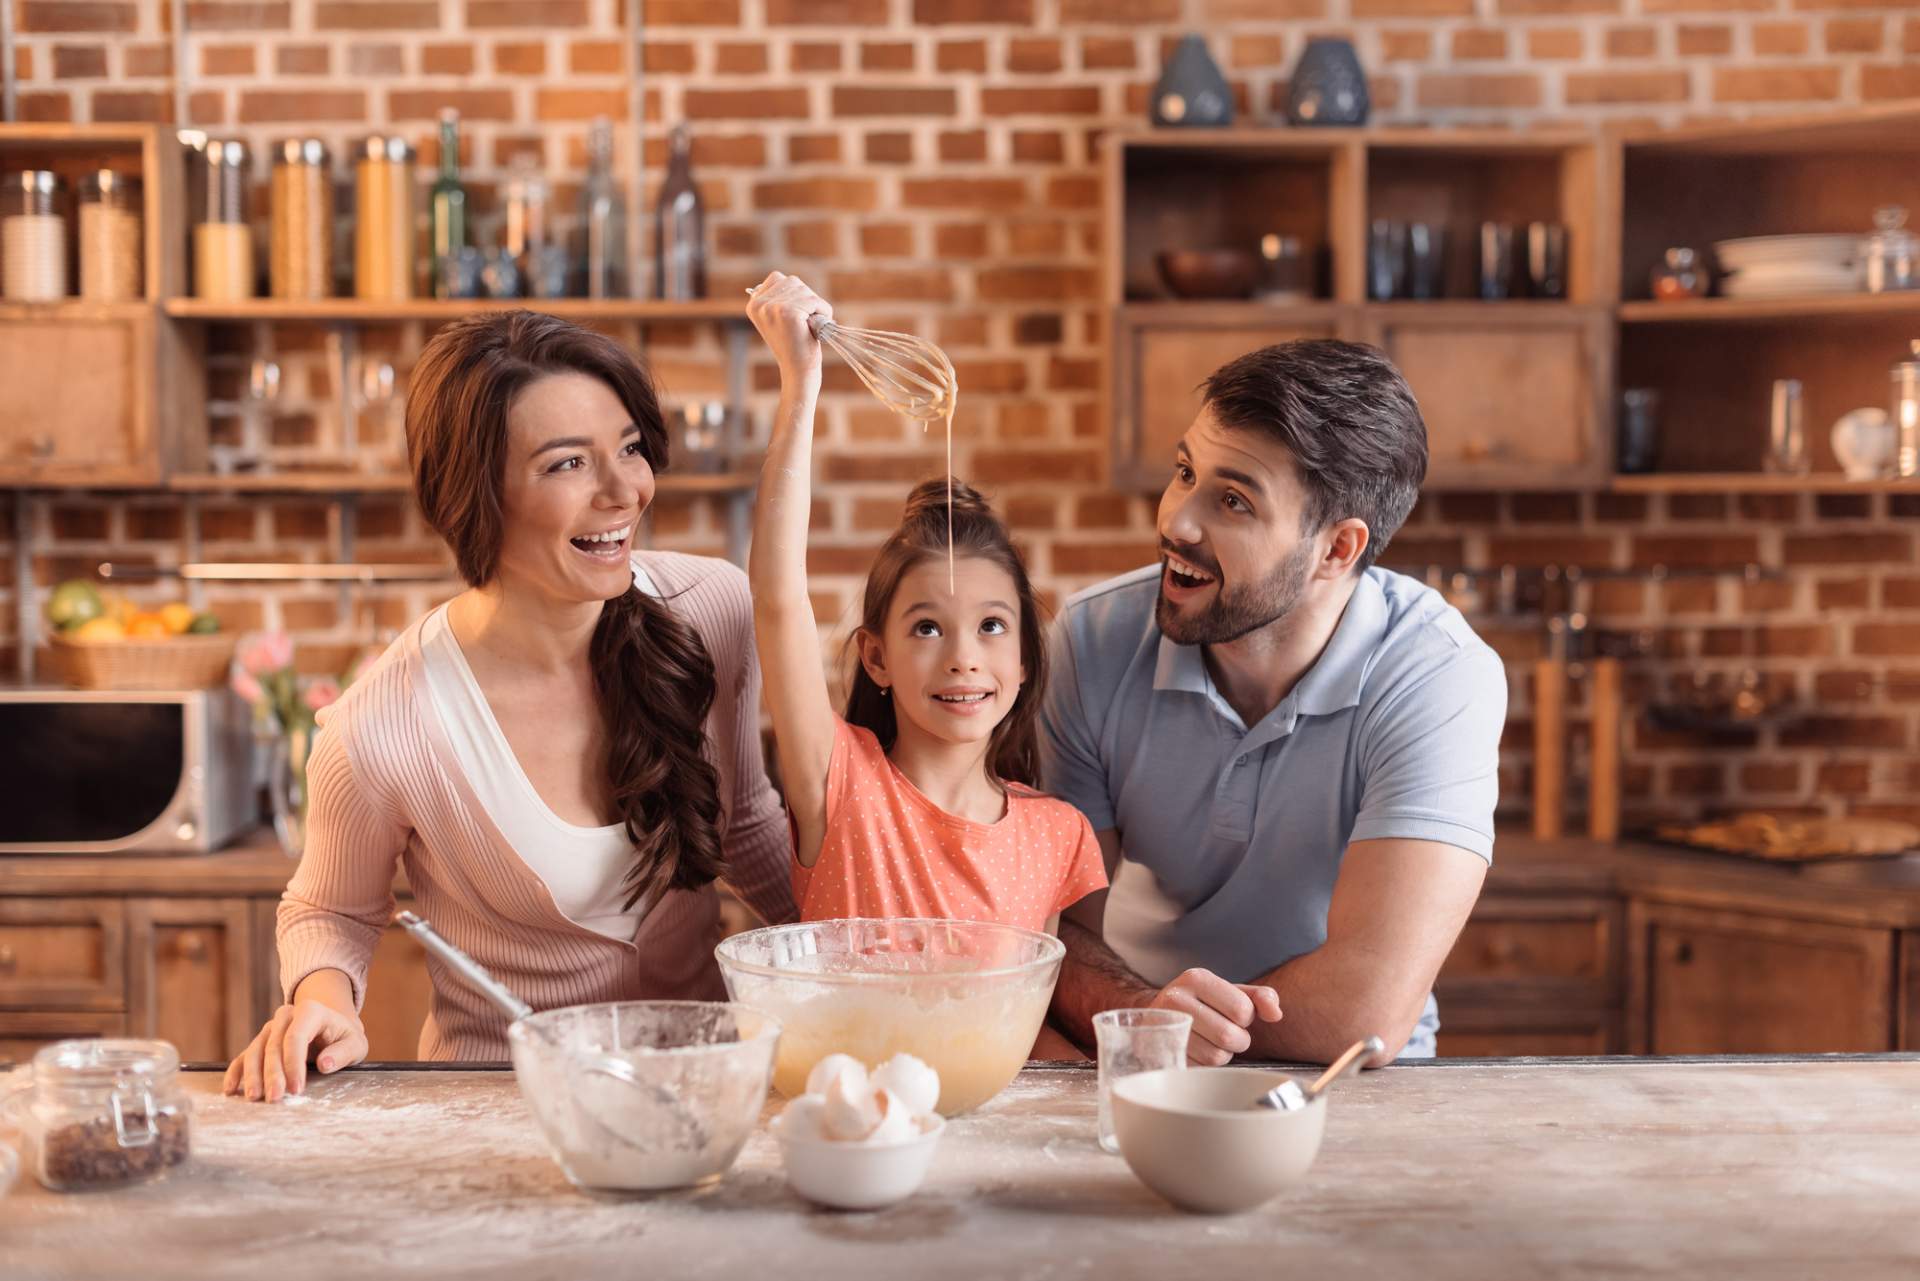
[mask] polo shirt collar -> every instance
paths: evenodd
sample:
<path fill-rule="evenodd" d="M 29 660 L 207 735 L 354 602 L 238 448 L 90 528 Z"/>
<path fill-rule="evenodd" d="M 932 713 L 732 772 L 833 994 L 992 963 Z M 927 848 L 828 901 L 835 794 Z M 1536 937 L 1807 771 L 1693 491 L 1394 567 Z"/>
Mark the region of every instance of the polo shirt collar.
<path fill-rule="evenodd" d="M 1390 618 L 1379 580 L 1369 571 L 1360 577 L 1332 637 L 1314 665 L 1302 676 L 1287 700 L 1295 715 L 1328 715 L 1358 705 L 1370 661 L 1384 638 Z M 1176 644 L 1163 634 L 1159 638 L 1153 690 L 1195 693 L 1222 703 L 1207 672 L 1201 646 Z"/>

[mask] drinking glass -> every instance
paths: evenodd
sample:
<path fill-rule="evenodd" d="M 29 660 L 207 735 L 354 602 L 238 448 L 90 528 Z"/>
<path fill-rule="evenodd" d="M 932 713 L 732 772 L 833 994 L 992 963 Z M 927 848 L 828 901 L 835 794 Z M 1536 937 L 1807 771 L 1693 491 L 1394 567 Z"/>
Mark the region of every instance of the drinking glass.
<path fill-rule="evenodd" d="M 1098 1136 L 1100 1146 L 1110 1154 L 1120 1151 L 1113 1127 L 1111 1097 L 1113 1081 L 1137 1073 L 1162 1069 L 1185 1069 L 1192 1017 L 1182 1012 L 1148 1008 L 1129 1008 L 1099 1012 L 1093 1019 L 1097 1038 L 1098 1084 Z"/>

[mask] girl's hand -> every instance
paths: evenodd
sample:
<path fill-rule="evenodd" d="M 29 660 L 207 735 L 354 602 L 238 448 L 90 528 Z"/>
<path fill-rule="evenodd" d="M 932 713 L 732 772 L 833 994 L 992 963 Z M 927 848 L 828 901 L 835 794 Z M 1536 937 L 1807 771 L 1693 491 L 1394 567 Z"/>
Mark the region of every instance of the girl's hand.
<path fill-rule="evenodd" d="M 222 1092 L 256 1101 L 277 1102 L 284 1094 L 303 1092 L 309 1055 L 315 1056 L 321 1073 L 330 1073 L 365 1059 L 369 1048 L 364 1028 L 358 1018 L 317 999 L 297 999 L 295 1005 L 281 1005 L 246 1049 L 229 1065 Z"/>
<path fill-rule="evenodd" d="M 818 392 L 820 383 L 824 348 L 808 326 L 814 314 L 832 318 L 832 307 L 799 278 L 775 271 L 754 289 L 746 312 L 777 360 L 785 389 Z"/>

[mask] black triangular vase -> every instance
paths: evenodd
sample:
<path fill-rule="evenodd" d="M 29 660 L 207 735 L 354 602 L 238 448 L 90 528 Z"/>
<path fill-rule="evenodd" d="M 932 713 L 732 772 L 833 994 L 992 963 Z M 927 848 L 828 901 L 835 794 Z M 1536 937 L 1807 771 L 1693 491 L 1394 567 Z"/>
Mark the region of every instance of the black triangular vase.
<path fill-rule="evenodd" d="M 1288 121 L 1297 126 L 1359 125 L 1366 123 L 1371 105 L 1366 76 L 1351 42 L 1341 38 L 1316 38 L 1309 41 L 1291 76 L 1287 107 Z"/>
<path fill-rule="evenodd" d="M 1157 126 L 1194 127 L 1217 127 L 1231 124 L 1233 108 L 1232 92 L 1222 72 L 1210 56 L 1203 38 L 1198 35 L 1184 36 L 1164 67 L 1150 100 L 1150 120 Z"/>

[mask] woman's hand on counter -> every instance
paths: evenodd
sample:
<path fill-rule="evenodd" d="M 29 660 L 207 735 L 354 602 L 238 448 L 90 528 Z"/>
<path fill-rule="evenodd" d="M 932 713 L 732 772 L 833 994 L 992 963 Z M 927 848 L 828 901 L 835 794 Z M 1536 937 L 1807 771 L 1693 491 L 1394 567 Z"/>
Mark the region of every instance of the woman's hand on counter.
<path fill-rule="evenodd" d="M 352 1009 L 350 988 L 345 1001 L 332 1001 L 308 992 L 318 974 L 303 981 L 293 1003 L 280 1006 L 249 1045 L 229 1066 L 224 1081 L 224 1093 L 258 1101 L 276 1102 L 287 1093 L 302 1093 L 310 1056 L 322 1073 L 332 1073 L 364 1059 L 369 1051 L 364 1026 Z M 345 975 L 340 975 L 340 986 L 346 987 Z"/>

